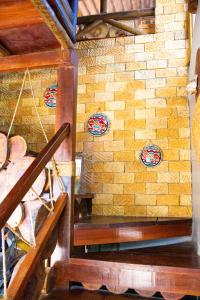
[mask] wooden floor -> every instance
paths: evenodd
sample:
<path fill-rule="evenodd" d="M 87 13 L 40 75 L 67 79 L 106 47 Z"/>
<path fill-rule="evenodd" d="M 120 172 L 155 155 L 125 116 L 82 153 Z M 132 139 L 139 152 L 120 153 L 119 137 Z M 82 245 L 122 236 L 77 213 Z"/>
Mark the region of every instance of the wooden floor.
<path fill-rule="evenodd" d="M 123 217 L 101 216 L 89 216 L 91 217 L 84 218 L 75 223 L 74 230 L 74 242 L 75 246 L 101 244 L 118 243 L 138 241 L 151 240 L 184 236 L 190 236 L 192 229 L 192 220 L 187 218 L 152 218 L 130 217 Z"/>

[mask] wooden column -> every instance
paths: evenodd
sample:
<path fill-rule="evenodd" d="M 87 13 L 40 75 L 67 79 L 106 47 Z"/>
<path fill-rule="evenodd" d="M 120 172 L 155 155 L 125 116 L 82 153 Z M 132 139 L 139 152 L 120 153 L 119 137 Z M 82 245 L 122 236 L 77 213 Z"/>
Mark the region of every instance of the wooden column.
<path fill-rule="evenodd" d="M 58 93 L 56 111 L 56 126 L 55 130 L 57 130 L 62 124 L 67 122 L 70 123 L 70 133 L 68 138 L 62 144 L 59 149 L 56 153 L 56 161 L 62 163 L 62 179 L 68 194 L 68 201 L 67 206 L 63 214 L 61 219 L 59 231 L 58 244 L 56 254 L 56 260 L 67 260 L 70 256 L 71 250 L 73 246 L 73 225 L 74 221 L 73 217 L 74 205 L 74 184 L 75 178 L 74 174 L 75 158 L 75 145 L 76 123 L 76 116 L 77 82 L 77 58 L 75 50 L 68 50 L 71 51 L 71 66 L 63 64 L 58 67 Z"/>

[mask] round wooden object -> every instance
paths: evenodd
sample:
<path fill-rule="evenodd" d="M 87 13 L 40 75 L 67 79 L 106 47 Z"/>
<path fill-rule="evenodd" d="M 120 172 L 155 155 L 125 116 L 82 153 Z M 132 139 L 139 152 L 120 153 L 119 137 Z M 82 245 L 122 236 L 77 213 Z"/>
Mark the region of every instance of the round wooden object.
<path fill-rule="evenodd" d="M 13 213 L 8 220 L 7 223 L 11 228 L 15 228 L 19 226 L 23 220 L 24 218 L 24 206 L 20 203 L 14 211 Z"/>
<path fill-rule="evenodd" d="M 24 207 L 24 214 L 25 216 L 23 220 L 19 226 L 18 227 L 19 231 L 25 240 L 32 244 L 33 242 L 32 229 L 31 222 L 31 218 L 30 214 L 29 207 L 30 206 L 33 223 L 34 232 L 35 236 L 36 236 L 43 224 L 45 220 L 49 213 L 47 209 L 44 207 L 40 201 L 41 200 L 35 200 L 30 202 L 25 202 L 23 203 Z"/>
<path fill-rule="evenodd" d="M 2 168 L 4 166 L 7 159 L 8 147 L 7 142 L 7 138 L 5 134 L 1 133 L 0 134 L 0 168 Z"/>
<path fill-rule="evenodd" d="M 179 300 L 183 298 L 184 296 L 184 295 L 169 293 L 165 292 L 167 293 L 162 293 L 162 297 L 163 295 L 164 299 L 169 300 Z"/>
<path fill-rule="evenodd" d="M 34 157 L 25 156 L 12 163 L 10 163 L 7 169 L 8 175 L 7 173 L 9 180 L 9 185 L 11 189 L 21 177 L 28 168 L 32 163 L 35 159 Z M 38 195 L 41 195 L 42 192 L 46 181 L 46 175 L 44 170 L 43 170 L 38 177 L 32 186 Z M 35 200 L 37 197 L 34 192 L 30 189 L 28 193 L 26 194 L 22 200 L 22 201 Z"/>
<path fill-rule="evenodd" d="M 18 136 L 14 136 L 10 138 L 9 138 L 8 142 L 9 146 L 9 161 L 14 162 L 20 158 L 24 157 L 26 153 L 27 149 L 27 145 L 25 140 L 22 136 L 16 135 Z"/>
<path fill-rule="evenodd" d="M 145 297 L 153 297 L 153 296 L 156 292 L 157 291 L 148 290 L 150 291 L 146 290 L 137 290 L 136 288 L 135 292 L 136 290 L 136 294 L 137 292 L 140 296 Z"/>
<path fill-rule="evenodd" d="M 44 282 L 45 278 L 45 269 L 44 264 L 43 262 L 39 262 L 36 266 L 34 271 L 29 280 L 24 290 L 21 298 L 19 299 L 24 300 L 33 300 L 38 299 L 38 298 L 43 287 Z M 23 256 L 18 262 L 15 267 L 13 271 L 11 279 L 9 285 L 10 286 L 16 275 L 17 277 L 18 275 L 18 271 L 20 271 L 20 267 L 25 258 L 25 256 Z"/>

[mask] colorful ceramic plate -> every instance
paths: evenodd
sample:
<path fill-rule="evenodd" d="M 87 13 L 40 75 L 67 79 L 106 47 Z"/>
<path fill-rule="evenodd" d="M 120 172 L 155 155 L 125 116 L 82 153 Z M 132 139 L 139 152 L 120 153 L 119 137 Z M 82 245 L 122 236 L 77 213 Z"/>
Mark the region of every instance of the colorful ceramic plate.
<path fill-rule="evenodd" d="M 87 123 L 88 128 L 88 132 L 93 135 L 96 136 L 101 136 L 106 133 L 109 128 L 109 124 L 110 124 L 109 120 L 107 116 L 101 113 L 96 113 L 92 115 L 91 115 L 88 121 L 88 125 Z"/>
<path fill-rule="evenodd" d="M 44 97 L 44 101 L 46 106 L 50 108 L 55 108 L 56 106 L 56 100 L 58 89 L 58 85 L 56 84 L 51 86 L 45 91 Z"/>
<path fill-rule="evenodd" d="M 143 164 L 148 167 L 153 167 L 158 165 L 162 160 L 162 151 L 158 146 L 154 145 L 149 145 L 145 147 L 144 147 L 140 154 L 140 159 Z"/>

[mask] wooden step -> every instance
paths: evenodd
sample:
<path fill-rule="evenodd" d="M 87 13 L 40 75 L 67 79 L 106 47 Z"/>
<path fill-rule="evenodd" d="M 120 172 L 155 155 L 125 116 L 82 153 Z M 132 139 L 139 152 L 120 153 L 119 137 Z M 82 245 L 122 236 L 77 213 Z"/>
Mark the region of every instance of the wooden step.
<path fill-rule="evenodd" d="M 74 246 L 89 245 L 107 244 L 114 243 L 118 243 L 151 240 L 155 240 L 165 238 L 171 238 L 185 236 L 190 236 L 192 231 L 192 220 L 187 218 L 150 218 L 132 217 L 94 216 L 91 216 L 80 219 L 74 226 Z"/>
<path fill-rule="evenodd" d="M 157 292 L 161 292 L 165 299 L 170 299 L 177 300 L 186 295 L 200 296 L 200 258 L 197 254 L 193 243 L 182 243 L 180 244 L 127 251 L 115 252 L 87 253 L 81 256 L 74 256 L 68 261 L 57 263 L 54 267 L 54 271 L 57 275 L 57 284 L 70 281 L 78 282 L 82 283 L 84 287 L 88 289 L 97 290 L 105 285 L 110 292 L 117 293 L 124 293 L 129 289 L 134 289 L 142 296 L 152 297 Z"/>

